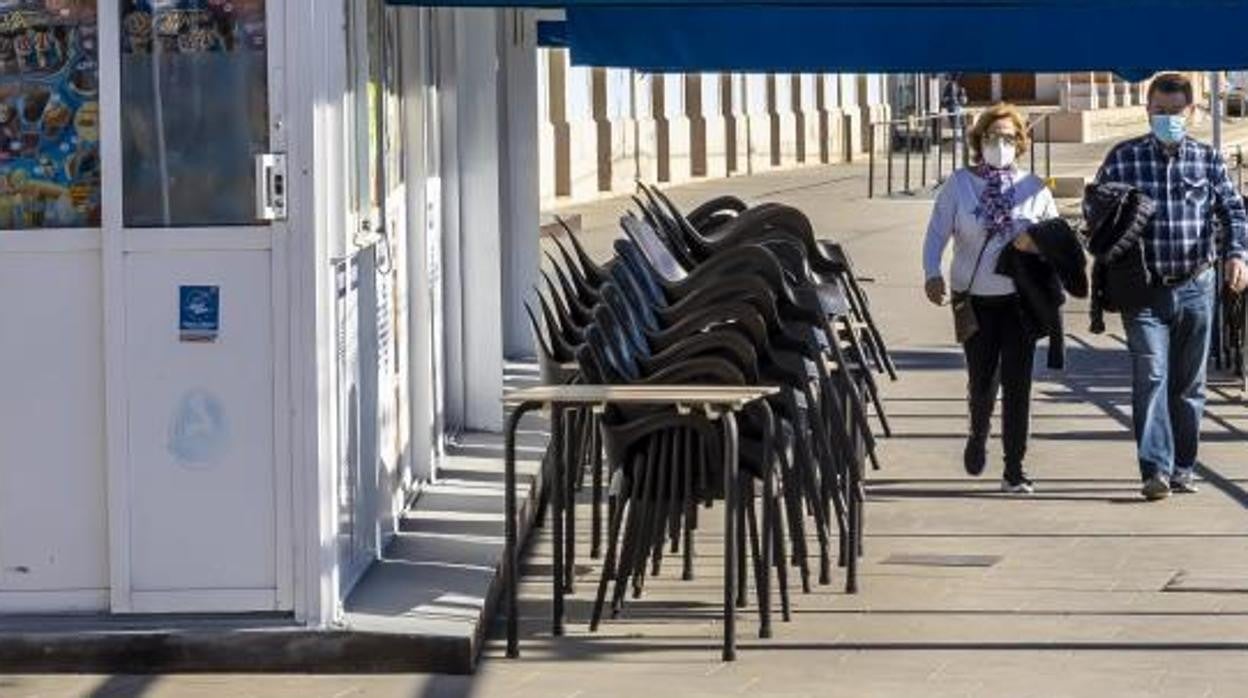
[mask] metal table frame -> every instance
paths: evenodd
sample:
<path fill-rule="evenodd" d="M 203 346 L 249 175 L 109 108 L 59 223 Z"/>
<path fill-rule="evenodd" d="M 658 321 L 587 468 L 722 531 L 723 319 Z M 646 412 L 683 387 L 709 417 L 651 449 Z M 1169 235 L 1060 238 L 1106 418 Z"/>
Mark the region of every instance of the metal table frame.
<path fill-rule="evenodd" d="M 680 408 L 700 407 L 711 417 L 724 419 L 724 555 L 723 660 L 733 661 L 736 653 L 735 622 L 736 588 L 736 524 L 738 463 L 739 459 L 736 413 L 752 402 L 778 393 L 778 388 L 756 386 L 659 385 L 577 385 L 538 386 L 506 392 L 503 403 L 513 409 L 505 425 L 505 532 L 504 573 L 507 615 L 507 657 L 519 657 L 518 606 L 519 563 L 515 457 L 515 434 L 521 417 L 538 408 L 550 408 L 552 430 L 550 442 L 554 489 L 550 500 L 554 555 L 552 581 L 553 604 L 552 635 L 563 636 L 564 596 L 569 581 L 564 569 L 564 530 L 565 484 L 562 424 L 564 410 L 580 407 L 603 408 L 609 405 L 665 405 Z"/>

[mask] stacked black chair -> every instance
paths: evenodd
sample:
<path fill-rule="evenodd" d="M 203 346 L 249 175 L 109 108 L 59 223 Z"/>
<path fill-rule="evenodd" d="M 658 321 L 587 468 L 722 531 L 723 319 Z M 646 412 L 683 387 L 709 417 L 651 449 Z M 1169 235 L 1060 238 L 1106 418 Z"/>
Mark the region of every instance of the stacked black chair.
<path fill-rule="evenodd" d="M 798 209 L 773 203 L 750 207 L 733 197 L 719 197 L 683 215 L 661 191 L 642 186 L 636 209 L 623 217 L 613 260 L 596 265 L 569 228 L 566 245 L 557 239 L 539 302 L 541 318 L 528 307 L 545 381 L 562 383 L 768 385 L 779 389 L 772 398 L 753 404 L 740 416 L 740 464 L 737 569 L 738 606 L 747 603 L 746 580 L 752 566 L 763 637 L 770 635 L 769 587 L 773 568 L 779 585 L 782 617 L 789 620 L 788 570 L 797 569 L 804 591 L 810 591 L 814 557 L 808 543 L 811 527 L 818 547 L 818 583 L 830 584 L 833 554 L 846 571 L 847 591 L 856 591 L 856 562 L 861 553 L 863 463 L 878 464 L 870 419 L 872 411 L 886 435 L 890 430 L 874 375 L 896 373 L 860 283 L 842 247 L 816 239 L 809 221 Z M 681 578 L 692 579 L 699 509 L 723 497 L 720 426 L 714 416 L 667 408 L 609 407 L 600 413 L 570 412 L 564 429 L 568 479 L 557 486 L 578 489 L 589 471 L 593 482 L 593 558 L 606 548 L 590 627 L 596 629 L 608 604 L 613 615 L 621 611 L 629 592 L 640 597 L 647 577 L 659 574 L 665 554 L 681 554 Z M 601 527 L 604 485 L 607 493 L 606 532 Z M 573 556 L 567 551 L 569 580 Z"/>

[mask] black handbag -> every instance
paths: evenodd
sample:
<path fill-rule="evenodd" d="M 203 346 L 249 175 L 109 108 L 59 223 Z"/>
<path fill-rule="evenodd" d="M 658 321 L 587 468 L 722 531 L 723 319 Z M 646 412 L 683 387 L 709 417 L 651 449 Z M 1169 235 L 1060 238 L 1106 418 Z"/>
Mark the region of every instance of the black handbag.
<path fill-rule="evenodd" d="M 965 290 L 951 292 L 951 307 L 953 315 L 956 341 L 960 344 L 966 344 L 979 330 L 978 320 L 972 302 L 971 289 L 977 276 L 986 248 L 991 236 L 984 239 L 985 240 L 978 255 L 971 278 Z"/>

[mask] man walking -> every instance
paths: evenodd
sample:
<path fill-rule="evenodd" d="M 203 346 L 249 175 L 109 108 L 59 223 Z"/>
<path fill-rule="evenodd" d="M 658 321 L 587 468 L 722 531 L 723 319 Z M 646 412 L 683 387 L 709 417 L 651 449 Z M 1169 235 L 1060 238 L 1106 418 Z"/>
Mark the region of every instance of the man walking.
<path fill-rule="evenodd" d="M 1133 372 L 1133 423 L 1145 499 L 1152 501 L 1164 499 L 1173 492 L 1195 493 L 1193 470 L 1197 463 L 1200 425 L 1205 403 L 1206 366 L 1210 346 L 1216 263 L 1222 262 L 1230 291 L 1240 293 L 1248 284 L 1248 219 L 1243 201 L 1229 178 L 1222 156 L 1213 148 L 1186 135 L 1194 108 L 1192 83 L 1182 74 L 1168 73 L 1155 77 L 1148 90 L 1148 105 L 1151 133 L 1119 144 L 1109 153 L 1097 176 L 1097 183 L 1120 182 L 1133 186 L 1156 201 L 1156 214 L 1142 236 L 1145 261 L 1153 282 L 1138 310 L 1123 312 Z M 1215 216 L 1224 236 L 1215 241 Z"/>
<path fill-rule="evenodd" d="M 941 108 L 948 115 L 949 125 L 953 132 L 954 148 L 952 157 L 955 170 L 959 152 L 963 152 L 963 159 L 967 156 L 963 150 L 964 119 L 963 110 L 968 100 L 966 89 L 960 84 L 960 73 L 949 73 L 946 77 L 941 96 Z"/>

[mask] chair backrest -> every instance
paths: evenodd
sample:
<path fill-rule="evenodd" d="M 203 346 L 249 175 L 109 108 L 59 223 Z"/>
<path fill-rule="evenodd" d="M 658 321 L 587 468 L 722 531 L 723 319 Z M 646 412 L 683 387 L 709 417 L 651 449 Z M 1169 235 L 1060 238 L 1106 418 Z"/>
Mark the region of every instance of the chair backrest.
<path fill-rule="evenodd" d="M 557 355 L 551 344 L 547 343 L 530 303 L 526 299 L 524 306 L 535 338 L 541 379 L 544 384 L 564 384 L 575 378 L 578 370 L 566 368 L 565 364 L 575 360 L 575 353 L 569 353 L 565 347 L 561 357 Z M 547 333 L 553 335 L 553 328 L 547 328 Z"/>
<path fill-rule="evenodd" d="M 595 263 L 586 251 L 580 241 L 566 221 L 556 215 L 555 220 L 564 228 L 571 243 L 584 273 L 591 284 L 596 287 L 605 281 L 606 275 L 605 269 Z"/>
<path fill-rule="evenodd" d="M 558 362 L 572 361 L 574 349 L 581 341 L 576 330 L 564 325 L 567 322 L 559 312 L 552 310 L 545 296 L 539 292 L 538 296 L 543 317 L 550 341 L 551 356 Z"/>
<path fill-rule="evenodd" d="M 596 298 L 585 299 L 580 296 L 577 290 L 569 280 L 561 265 L 549 254 L 549 253 L 545 254 L 554 271 L 559 284 L 566 307 L 570 315 L 580 326 L 589 323 L 588 309 L 596 302 Z"/>
<path fill-rule="evenodd" d="M 656 196 L 657 189 L 639 183 L 639 188 L 647 201 L 642 205 L 649 214 L 647 218 L 663 241 L 685 268 L 690 268 L 696 265 L 699 255 L 687 244 L 686 236 L 682 230 L 685 223 L 678 211 L 665 207 Z"/>
<path fill-rule="evenodd" d="M 555 244 L 558 249 L 564 265 L 577 291 L 578 296 L 584 299 L 596 296 L 598 284 L 591 282 L 582 267 L 565 247 L 563 243 L 556 238 Z"/>
<path fill-rule="evenodd" d="M 666 244 L 660 238 L 652 226 L 633 216 L 621 217 L 621 225 L 625 233 L 640 249 L 653 270 L 663 279 L 671 284 L 684 279 L 688 273 Z"/>
<path fill-rule="evenodd" d="M 614 244 L 619 263 L 627 267 L 638 287 L 644 292 L 647 299 L 651 304 L 658 306 L 666 305 L 667 296 L 659 282 L 657 275 L 649 265 L 636 245 L 629 240 L 619 239 Z"/>
<path fill-rule="evenodd" d="M 543 334 L 542 330 L 533 310 L 528 300 L 525 300 L 523 304 L 527 315 L 538 351 L 539 357 L 544 356 L 553 358 L 554 353 Z"/>
<path fill-rule="evenodd" d="M 656 205 L 661 206 L 666 212 L 674 227 L 672 235 L 679 238 L 684 246 L 691 251 L 691 257 L 703 259 L 712 254 L 707 235 L 692 223 L 690 219 L 679 210 L 666 194 L 654 186 L 653 193 L 657 201 Z M 734 202 L 740 204 L 740 209 L 736 209 L 738 213 L 746 209 L 745 205 L 733 197 L 727 197 Z"/>
<path fill-rule="evenodd" d="M 606 309 L 614 316 L 635 347 L 641 352 L 649 354 L 649 342 L 644 333 L 645 326 L 636 315 L 634 310 L 624 299 L 622 292 L 612 283 L 609 282 L 602 287 L 602 302 L 599 307 L 595 309 L 595 321 L 598 322 L 598 313 L 600 309 Z"/>
<path fill-rule="evenodd" d="M 652 331 L 660 329 L 661 325 L 652 299 L 648 298 L 641 285 L 635 278 L 630 266 L 620 262 L 612 267 L 610 274 L 612 280 L 610 286 L 620 295 L 628 306 L 636 311 L 636 315 L 645 329 Z M 604 299 L 610 291 L 604 285 Z"/>
<path fill-rule="evenodd" d="M 639 368 L 632 353 L 618 351 L 619 347 L 610 341 L 602 329 L 595 325 L 590 325 L 586 330 L 586 339 L 585 346 L 589 348 L 605 382 L 610 383 L 626 383 L 638 380 L 641 376 Z"/>

